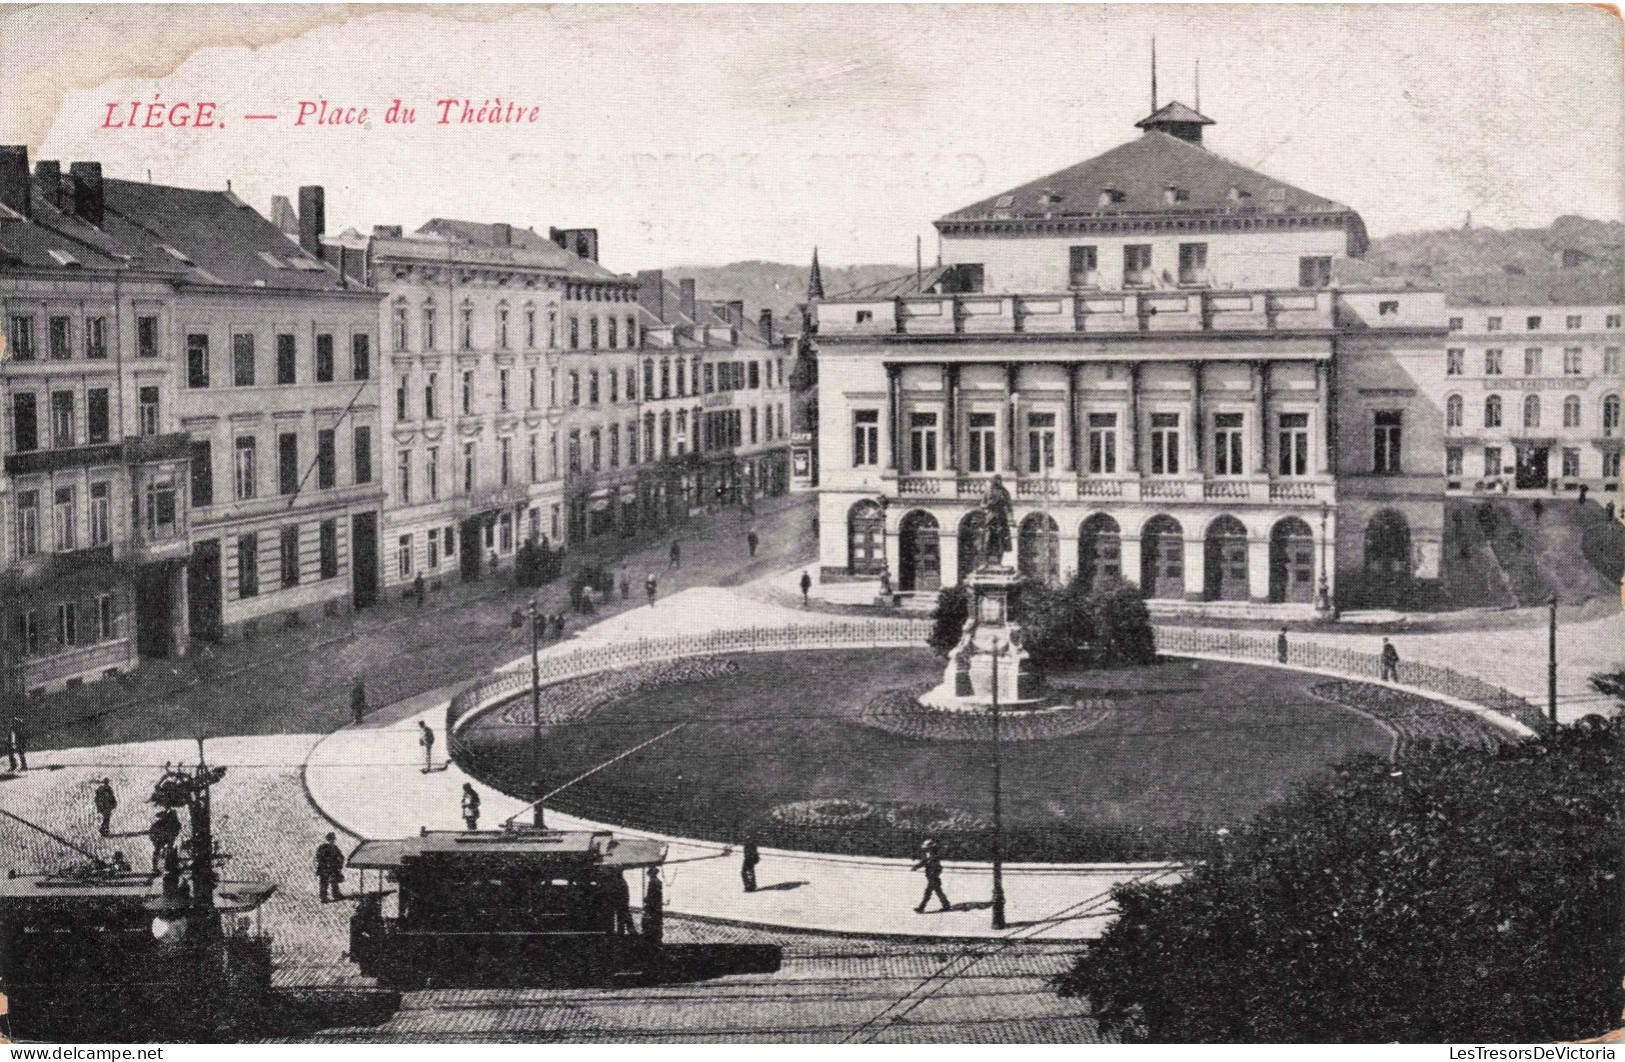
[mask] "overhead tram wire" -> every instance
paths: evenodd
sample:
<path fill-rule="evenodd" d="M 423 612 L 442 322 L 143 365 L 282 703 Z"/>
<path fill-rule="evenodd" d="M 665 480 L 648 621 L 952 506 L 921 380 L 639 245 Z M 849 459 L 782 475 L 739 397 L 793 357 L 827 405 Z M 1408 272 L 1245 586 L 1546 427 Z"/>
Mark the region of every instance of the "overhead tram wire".
<path fill-rule="evenodd" d="M 973 947 L 945 964 L 892 1006 L 902 1008 L 893 1013 L 891 1007 L 865 1022 L 841 1041 L 853 1043 L 854 1037 L 872 1029 L 862 1042 L 872 1043 L 878 1035 L 893 1027 L 955 980 L 965 976 L 970 968 L 989 956 L 1031 938 L 1021 937 L 1022 933 L 1034 933 L 1049 925 L 1105 913 L 1104 910 L 1080 910 L 1084 907 L 1110 906 L 1109 899 L 1112 889 L 1107 889 L 1061 909 L 1047 918 L 1038 920 L 1003 936 Z M 1152 882 L 1173 873 L 1174 869 L 1165 868 L 1135 876 L 1120 884 L 1140 884 Z M 965 967 L 954 971 L 953 966 L 963 961 Z M 907 1002 L 917 991 L 922 993 L 911 1002 Z"/>

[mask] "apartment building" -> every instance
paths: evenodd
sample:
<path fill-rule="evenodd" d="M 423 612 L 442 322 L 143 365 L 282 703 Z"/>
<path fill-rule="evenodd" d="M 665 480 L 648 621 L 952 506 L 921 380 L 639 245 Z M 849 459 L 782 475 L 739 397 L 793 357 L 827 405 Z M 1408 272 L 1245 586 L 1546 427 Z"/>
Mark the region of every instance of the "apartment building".
<path fill-rule="evenodd" d="M 1568 291 L 1563 276 L 1529 278 L 1519 278 L 1519 302 L 1487 304 L 1451 299 L 1443 372 L 1436 377 L 1436 400 L 1444 412 L 1443 468 L 1446 490 L 1453 494 L 1577 491 L 1583 484 L 1588 490 L 1616 496 L 1620 488 L 1621 349 L 1625 346 L 1624 311 L 1617 285 L 1589 285 L 1591 291 Z"/>
<path fill-rule="evenodd" d="M 368 528 L 376 526 L 378 498 L 369 453 L 377 437 L 375 384 L 369 398 L 376 312 L 373 295 L 347 288 L 340 274 L 302 251 L 234 195 L 104 178 L 99 164 L 42 162 L 30 174 L 25 148 L 0 150 L 0 292 L 7 344 L 0 369 L 5 411 L 0 507 L 6 593 L 1 594 L 7 683 L 20 690 L 48 690 L 127 669 L 141 657 L 183 655 L 193 637 L 217 638 L 262 622 L 371 600 Z"/>

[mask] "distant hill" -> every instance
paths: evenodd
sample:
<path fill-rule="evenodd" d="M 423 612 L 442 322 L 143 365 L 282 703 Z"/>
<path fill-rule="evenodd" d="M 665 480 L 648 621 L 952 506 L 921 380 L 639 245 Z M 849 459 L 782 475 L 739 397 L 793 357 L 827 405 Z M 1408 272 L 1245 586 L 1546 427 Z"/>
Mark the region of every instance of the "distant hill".
<path fill-rule="evenodd" d="M 1365 257 L 1340 262 L 1337 279 L 1342 283 L 1396 282 L 1444 289 L 1454 302 L 1520 304 L 1625 302 L 1625 223 L 1564 216 L 1545 228 L 1504 230 L 1474 227 L 1402 233 L 1374 240 Z M 808 266 L 747 260 L 720 266 L 673 267 L 665 270 L 668 280 L 695 277 L 699 298 L 719 301 L 744 300 L 748 320 L 756 320 L 762 307 L 771 308 L 780 327 L 797 322 L 796 309 L 805 299 Z M 825 291 L 831 294 L 907 275 L 913 270 L 907 265 L 859 265 L 822 268 Z"/>
<path fill-rule="evenodd" d="M 1505 230 L 1469 227 L 1396 234 L 1373 241 L 1365 257 L 1340 262 L 1337 278 L 1344 283 L 1405 280 L 1418 286 L 1441 287 L 1455 302 L 1517 304 L 1625 302 L 1625 224 L 1565 215 L 1544 228 Z"/>

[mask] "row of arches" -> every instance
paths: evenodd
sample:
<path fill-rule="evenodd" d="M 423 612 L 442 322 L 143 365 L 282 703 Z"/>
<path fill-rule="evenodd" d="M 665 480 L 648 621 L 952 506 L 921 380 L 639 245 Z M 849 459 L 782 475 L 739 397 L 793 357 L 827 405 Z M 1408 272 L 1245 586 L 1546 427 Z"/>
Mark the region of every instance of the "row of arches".
<path fill-rule="evenodd" d="M 1174 516 L 1160 513 L 1146 522 L 1139 533 L 1140 571 L 1124 573 L 1122 528 L 1111 515 L 1097 512 L 1083 521 L 1078 530 L 1078 572 L 1087 584 L 1113 578 L 1129 578 L 1151 599 L 1185 597 L 1185 532 Z M 1270 529 L 1267 598 L 1273 602 L 1312 602 L 1316 576 L 1316 545 L 1309 524 L 1291 515 L 1278 520 Z M 1248 601 L 1255 595 L 1250 573 L 1248 531 L 1239 519 L 1225 513 L 1210 522 L 1203 537 L 1204 599 Z M 1410 530 L 1402 515 L 1385 509 L 1374 516 L 1365 531 L 1364 581 L 1369 592 L 1395 598 L 1407 591 L 1411 574 Z M 932 591 L 942 586 L 940 527 L 935 515 L 919 508 L 905 515 L 899 525 L 899 567 L 896 584 L 901 591 Z M 1053 583 L 1060 579 L 1060 528 L 1050 514 L 1034 511 L 1018 523 L 1015 536 L 1017 569 L 1023 577 Z M 848 514 L 849 570 L 856 574 L 878 575 L 885 567 L 885 515 L 879 504 L 868 500 L 855 504 Z M 985 533 L 986 514 L 977 509 L 966 515 L 956 529 L 959 580 L 963 582 L 975 565 Z"/>

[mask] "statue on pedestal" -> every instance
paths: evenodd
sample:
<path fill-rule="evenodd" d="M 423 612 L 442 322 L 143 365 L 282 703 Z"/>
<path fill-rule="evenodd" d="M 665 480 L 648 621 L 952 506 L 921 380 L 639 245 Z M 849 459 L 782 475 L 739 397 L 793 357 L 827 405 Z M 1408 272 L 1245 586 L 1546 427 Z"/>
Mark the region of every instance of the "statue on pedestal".
<path fill-rule="evenodd" d="M 982 507 L 986 515 L 984 538 L 980 552 L 982 563 L 995 566 L 1001 565 L 1004 555 L 1012 549 L 1010 517 L 1013 503 L 1010 494 L 1003 485 L 1001 477 L 995 474 L 984 498 Z"/>

